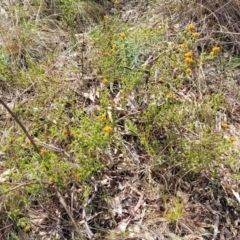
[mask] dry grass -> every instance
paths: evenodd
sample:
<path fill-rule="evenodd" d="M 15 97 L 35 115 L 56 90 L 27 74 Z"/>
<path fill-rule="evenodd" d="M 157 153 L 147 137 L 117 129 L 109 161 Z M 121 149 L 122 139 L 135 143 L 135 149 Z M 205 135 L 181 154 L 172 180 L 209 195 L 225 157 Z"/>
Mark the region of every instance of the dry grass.
<path fill-rule="evenodd" d="M 239 186 L 238 163 L 239 135 L 239 82 L 234 80 L 238 75 L 240 8 L 239 1 L 174 1 L 176 0 L 151 2 L 148 7 L 145 1 L 121 1 L 115 6 L 107 1 L 70 1 L 62 9 L 59 1 L 19 1 L 4 1 L 0 17 L 0 96 L 21 121 L 40 149 L 40 155 L 33 150 L 21 130 L 4 108 L 0 108 L 0 143 L 2 147 L 0 151 L 0 239 L 150 239 L 240 239 L 238 198 Z M 200 35 L 193 49 L 198 58 L 216 46 L 220 46 L 222 51 L 219 58 L 199 64 L 189 77 L 184 77 L 181 85 L 176 79 L 183 75 L 178 65 L 182 60 L 175 45 L 183 42 L 181 34 L 192 21 Z M 107 63 L 102 56 L 108 49 L 113 50 L 110 39 L 114 39 L 132 65 L 121 67 L 121 51 L 114 61 Z M 183 160 L 194 151 L 217 160 L 205 165 L 196 157 L 198 163 Z M 228 145 L 230 140 L 234 143 L 225 151 L 213 144 L 222 133 Z M 101 21 L 109 9 L 115 16 L 107 23 Z M 204 147 L 196 148 L 202 134 L 208 136 Z M 116 40 L 116 36 L 124 32 L 130 48 L 122 43 L 124 39 Z M 109 133 L 99 134 L 106 124 L 112 129 Z M 154 104 L 158 107 L 153 118 L 150 109 Z M 170 120 L 179 114 L 180 118 L 174 126 Z M 202 154 L 210 151 L 211 147 L 220 151 L 209 155 Z M 177 143 L 185 144 L 189 147 L 188 151 Z M 236 160 L 223 162 L 230 156 Z M 214 100 L 208 96 L 222 96 Z M 170 65 L 168 59 L 176 56 Z M 222 122 L 226 124 L 225 130 L 221 126 Z M 168 108 L 162 108 L 167 101 Z M 134 82 L 128 85 L 124 81 Z M 148 68 L 143 68 L 148 61 Z M 174 109 L 172 113 L 166 109 Z"/>

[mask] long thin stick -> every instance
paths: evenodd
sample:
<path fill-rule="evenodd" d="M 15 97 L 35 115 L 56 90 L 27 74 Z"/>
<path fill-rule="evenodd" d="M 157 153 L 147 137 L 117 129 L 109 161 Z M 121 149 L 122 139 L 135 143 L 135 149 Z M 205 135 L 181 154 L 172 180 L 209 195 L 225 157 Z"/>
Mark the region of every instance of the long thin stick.
<path fill-rule="evenodd" d="M 39 153 L 39 150 L 33 139 L 30 135 L 27 130 L 24 126 L 16 116 L 13 112 L 1 98 L 0 97 L 0 102 L 9 113 L 12 117 L 17 123 L 21 128 L 33 146 L 34 150 L 38 153 Z"/>
<path fill-rule="evenodd" d="M 57 189 L 58 188 L 55 188 L 56 190 L 57 195 L 59 199 L 60 204 L 64 207 L 65 210 L 72 222 L 75 227 L 76 230 L 79 235 L 80 239 L 81 240 L 85 239 L 83 238 L 83 234 L 81 232 L 74 219 L 64 199 L 61 194 Z"/>

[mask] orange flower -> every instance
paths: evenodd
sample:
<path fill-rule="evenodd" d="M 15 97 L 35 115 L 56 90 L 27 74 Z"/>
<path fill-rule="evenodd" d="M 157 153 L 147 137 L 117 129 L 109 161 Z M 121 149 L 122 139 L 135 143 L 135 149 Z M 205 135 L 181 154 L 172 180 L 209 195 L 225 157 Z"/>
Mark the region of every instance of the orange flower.
<path fill-rule="evenodd" d="M 106 79 L 105 79 L 101 82 L 104 84 L 108 84 L 110 82 Z"/>
<path fill-rule="evenodd" d="M 55 181 L 53 177 L 51 175 L 49 178 L 49 182 L 52 183 L 56 182 Z"/>
<path fill-rule="evenodd" d="M 125 37 L 126 39 L 126 34 L 124 33 L 120 33 L 120 38 L 124 39 Z"/>
<path fill-rule="evenodd" d="M 194 61 L 192 58 L 188 57 L 185 58 L 185 63 L 188 65 L 192 64 Z"/>
<path fill-rule="evenodd" d="M 42 156 L 47 154 L 49 151 L 46 149 L 43 148 L 41 149 L 39 154 Z"/>
<path fill-rule="evenodd" d="M 81 174 L 80 173 L 76 173 L 74 176 L 74 177 L 78 182 L 80 180 L 81 176 Z"/>
<path fill-rule="evenodd" d="M 181 49 L 187 49 L 188 48 L 188 44 L 187 43 L 183 43 L 179 45 Z"/>
<path fill-rule="evenodd" d="M 213 47 L 211 51 L 211 53 L 215 55 L 219 53 L 220 51 L 220 47 Z"/>
<path fill-rule="evenodd" d="M 187 30 L 189 31 L 193 31 L 195 29 L 195 25 L 192 23 L 188 25 Z"/>
<path fill-rule="evenodd" d="M 198 39 L 200 35 L 200 34 L 196 32 L 192 34 L 192 35 L 194 39 Z"/>
<path fill-rule="evenodd" d="M 193 54 L 192 50 L 186 53 L 185 52 L 185 56 L 184 54 L 185 58 L 191 58 Z"/>
<path fill-rule="evenodd" d="M 104 122 L 105 121 L 107 120 L 107 116 L 106 115 L 102 115 L 104 116 L 101 116 L 100 120 Z"/>
<path fill-rule="evenodd" d="M 113 128 L 109 126 L 105 126 L 103 130 L 105 132 L 109 133 L 113 133 Z"/>
<path fill-rule="evenodd" d="M 103 53 L 104 56 L 110 56 L 110 53 L 106 51 L 106 52 Z"/>
<path fill-rule="evenodd" d="M 229 141 L 230 140 L 232 142 L 236 142 L 238 140 L 234 137 L 230 137 Z"/>
<path fill-rule="evenodd" d="M 67 128 L 66 127 L 63 131 L 63 135 L 69 135 L 70 134 L 70 130 Z"/>
<path fill-rule="evenodd" d="M 23 231 L 27 233 L 30 232 L 31 228 L 30 225 L 27 224 L 24 228 Z"/>
<path fill-rule="evenodd" d="M 103 19 L 106 21 L 107 19 L 108 21 L 109 16 L 108 15 L 104 15 Z"/>
<path fill-rule="evenodd" d="M 172 99 L 173 98 L 173 94 L 174 93 L 170 92 L 166 94 L 166 98 L 168 99 Z"/>
<path fill-rule="evenodd" d="M 230 126 L 226 123 L 222 123 L 221 126 L 224 130 L 225 129 L 229 127 Z"/>

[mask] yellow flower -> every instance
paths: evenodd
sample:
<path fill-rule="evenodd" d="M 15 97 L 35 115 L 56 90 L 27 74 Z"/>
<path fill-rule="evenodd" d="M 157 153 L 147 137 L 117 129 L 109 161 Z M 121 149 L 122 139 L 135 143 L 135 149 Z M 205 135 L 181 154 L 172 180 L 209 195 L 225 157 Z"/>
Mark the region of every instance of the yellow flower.
<path fill-rule="evenodd" d="M 185 52 L 185 56 L 184 54 L 185 58 L 191 58 L 193 54 L 192 50 L 186 53 Z"/>
<path fill-rule="evenodd" d="M 103 19 L 106 21 L 107 19 L 108 21 L 109 16 L 108 15 L 104 15 Z"/>
<path fill-rule="evenodd" d="M 193 71 L 189 68 L 187 68 L 185 72 L 187 73 L 185 74 L 189 74 Z"/>
<path fill-rule="evenodd" d="M 189 31 L 193 31 L 195 29 L 195 25 L 192 23 L 188 25 L 187 30 Z"/>
<path fill-rule="evenodd" d="M 103 53 L 104 56 L 110 56 L 110 53 L 106 51 L 106 52 Z"/>
<path fill-rule="evenodd" d="M 54 179 L 51 175 L 49 178 L 49 182 L 52 183 L 54 183 L 55 180 Z"/>
<path fill-rule="evenodd" d="M 117 45 L 115 44 L 114 45 L 113 43 L 112 48 L 114 51 L 117 47 Z"/>
<path fill-rule="evenodd" d="M 179 45 L 181 49 L 187 49 L 188 48 L 188 44 L 187 43 L 183 43 Z"/>
<path fill-rule="evenodd" d="M 120 38 L 124 39 L 126 36 L 126 34 L 124 33 L 120 33 Z"/>
<path fill-rule="evenodd" d="M 109 133 L 113 133 L 113 128 L 109 126 L 105 126 L 103 130 L 105 132 Z"/>
<path fill-rule="evenodd" d="M 41 149 L 39 154 L 42 156 L 42 155 L 46 155 L 49 151 L 48 150 L 43 148 L 44 149 Z"/>
<path fill-rule="evenodd" d="M 63 131 L 63 135 L 69 135 L 70 134 L 70 130 L 67 128 L 66 127 Z"/>
<path fill-rule="evenodd" d="M 230 140 L 232 142 L 236 142 L 238 140 L 234 137 L 230 137 L 229 141 Z"/>
<path fill-rule="evenodd" d="M 226 123 L 222 123 L 221 126 L 224 130 L 225 129 L 229 127 L 230 126 Z"/>
<path fill-rule="evenodd" d="M 213 47 L 211 51 L 211 53 L 215 55 L 219 53 L 220 51 L 220 47 Z"/>
<path fill-rule="evenodd" d="M 188 57 L 185 58 L 185 63 L 188 65 L 193 63 L 194 62 L 192 58 Z"/>
<path fill-rule="evenodd" d="M 172 99 L 173 98 L 173 94 L 174 93 L 171 92 L 167 93 L 166 98 L 168 99 Z"/>
<path fill-rule="evenodd" d="M 117 0 L 114 2 L 115 7 L 116 6 L 119 5 L 119 1 Z"/>
<path fill-rule="evenodd" d="M 194 39 L 198 39 L 200 35 L 200 34 L 196 32 L 195 31 L 192 35 Z"/>
<path fill-rule="evenodd" d="M 30 232 L 31 228 L 28 224 L 24 227 L 23 231 L 27 233 Z"/>
<path fill-rule="evenodd" d="M 74 177 L 78 182 L 80 180 L 81 176 L 81 174 L 80 173 L 76 173 L 74 176 Z"/>
<path fill-rule="evenodd" d="M 105 79 L 101 82 L 104 84 L 108 84 L 110 82 L 106 79 Z"/>
<path fill-rule="evenodd" d="M 104 122 L 105 121 L 107 121 L 107 116 L 105 114 L 101 116 L 100 120 Z"/>

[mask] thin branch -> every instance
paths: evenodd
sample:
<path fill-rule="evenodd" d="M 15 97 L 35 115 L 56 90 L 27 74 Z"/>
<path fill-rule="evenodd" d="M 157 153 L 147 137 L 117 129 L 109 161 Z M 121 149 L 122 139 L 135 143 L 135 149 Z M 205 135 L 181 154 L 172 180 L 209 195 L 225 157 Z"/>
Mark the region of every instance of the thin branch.
<path fill-rule="evenodd" d="M 34 150 L 38 153 L 39 153 L 39 150 L 33 139 L 30 135 L 27 130 L 17 117 L 13 112 L 1 98 L 0 97 L 0 102 L 9 113 L 12 117 L 17 123 L 21 128 L 33 146 Z"/>
<path fill-rule="evenodd" d="M 94 235 L 91 230 L 88 224 L 86 216 L 86 209 L 88 205 L 92 202 L 96 195 L 98 188 L 97 190 L 97 186 L 98 185 L 94 184 L 94 191 L 92 195 L 86 202 L 83 206 L 82 212 L 82 216 L 84 223 L 86 231 L 88 235 L 88 238 L 91 239 L 92 239 Z"/>
<path fill-rule="evenodd" d="M 219 230 L 219 216 L 217 213 L 215 222 L 214 227 L 214 235 L 212 240 L 215 240 L 217 237 Z"/>
<path fill-rule="evenodd" d="M 0 229 L 0 232 L 5 229 L 8 228 L 9 228 L 14 224 L 10 224 L 6 226 L 4 226 L 4 227 Z"/>
<path fill-rule="evenodd" d="M 76 230 L 79 235 L 79 236 L 81 240 L 85 239 L 83 237 L 83 233 L 82 235 L 81 231 L 77 225 L 73 217 L 73 216 L 70 211 L 64 199 L 61 194 L 57 189 L 58 188 L 55 188 L 56 190 L 57 195 L 60 203 L 63 207 L 71 220 Z"/>
<path fill-rule="evenodd" d="M 24 186 L 27 186 L 37 184 L 37 182 L 33 182 L 31 183 L 23 183 L 16 186 L 8 190 L 7 190 L 4 192 L 0 194 L 0 197 L 7 194 L 8 193 L 15 190 Z"/>

